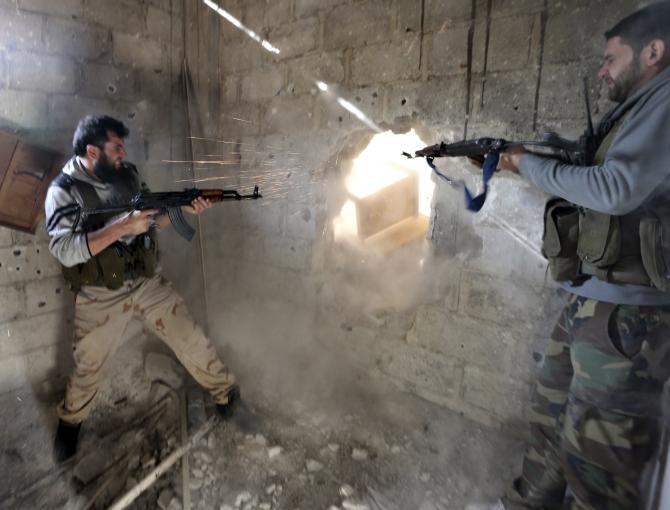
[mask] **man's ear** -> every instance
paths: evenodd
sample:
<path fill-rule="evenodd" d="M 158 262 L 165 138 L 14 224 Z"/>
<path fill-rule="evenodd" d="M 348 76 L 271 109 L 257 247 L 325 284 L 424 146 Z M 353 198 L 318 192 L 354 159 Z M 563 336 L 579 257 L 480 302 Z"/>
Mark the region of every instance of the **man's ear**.
<path fill-rule="evenodd" d="M 86 154 L 89 159 L 95 160 L 99 159 L 101 151 L 100 148 L 94 145 L 90 144 L 89 143 L 86 147 Z"/>
<path fill-rule="evenodd" d="M 654 39 L 646 46 L 645 51 L 646 55 L 645 56 L 646 66 L 653 67 L 668 60 L 668 49 L 665 43 L 662 39 Z"/>

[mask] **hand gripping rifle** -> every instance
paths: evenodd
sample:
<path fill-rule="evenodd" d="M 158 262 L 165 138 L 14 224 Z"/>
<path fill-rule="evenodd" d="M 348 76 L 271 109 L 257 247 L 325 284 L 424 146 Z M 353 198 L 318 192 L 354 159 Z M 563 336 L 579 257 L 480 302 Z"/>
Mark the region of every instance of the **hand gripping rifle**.
<path fill-rule="evenodd" d="M 153 192 L 143 191 L 136 194 L 129 203 L 92 208 L 84 208 L 77 206 L 68 214 L 74 214 L 75 218 L 72 229 L 75 230 L 82 217 L 86 217 L 91 215 L 139 210 L 157 209 L 162 213 L 167 213 L 174 228 L 183 238 L 189 241 L 193 238 L 195 231 L 186 221 L 181 210 L 181 206 L 189 206 L 195 199 L 200 197 L 214 203 L 228 201 L 255 200 L 262 198 L 258 186 L 254 186 L 253 193 L 244 195 L 235 190 L 211 189 L 201 189 L 193 188 L 178 192 Z"/>

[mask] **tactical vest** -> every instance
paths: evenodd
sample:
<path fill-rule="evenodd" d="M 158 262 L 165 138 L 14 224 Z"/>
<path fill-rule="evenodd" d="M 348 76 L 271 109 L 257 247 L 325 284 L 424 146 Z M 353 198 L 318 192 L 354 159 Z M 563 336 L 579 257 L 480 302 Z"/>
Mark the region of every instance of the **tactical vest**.
<path fill-rule="evenodd" d="M 131 280 L 140 277 L 151 277 L 155 275 L 158 263 L 158 249 L 152 232 L 138 236 L 129 244 L 117 241 L 84 263 L 71 267 L 62 266 L 63 276 L 74 292 L 78 292 L 82 286 L 103 286 L 113 290 L 119 289 L 125 280 Z M 87 209 L 101 206 L 100 200 L 92 185 L 83 181 L 75 179 L 62 171 L 50 184 L 58 186 L 69 192 L 73 187 L 77 190 L 83 201 L 80 206 Z M 119 213 L 103 213 L 94 215 L 89 215 L 82 218 L 81 224 L 83 232 L 87 233 L 102 229 L 108 221 Z M 130 185 L 125 188 L 121 187 L 119 199 L 123 201 L 129 201 L 133 194 L 138 191 Z M 135 168 L 130 166 L 125 169 L 130 172 L 136 172 Z"/>
<path fill-rule="evenodd" d="M 561 198 L 555 197 L 548 201 L 545 209 L 542 253 L 548 259 L 551 275 L 557 281 L 579 285 L 591 277 L 613 283 L 652 286 L 663 291 L 670 291 L 670 281 L 664 255 L 669 251 L 663 247 L 663 224 L 660 218 L 669 218 L 667 205 L 655 206 L 651 204 L 645 204 L 629 214 L 618 216 L 601 213 L 575 205 Z M 623 122 L 625 116 L 612 126 L 600 144 L 592 163 L 599 166 L 604 163 L 606 154 Z"/>

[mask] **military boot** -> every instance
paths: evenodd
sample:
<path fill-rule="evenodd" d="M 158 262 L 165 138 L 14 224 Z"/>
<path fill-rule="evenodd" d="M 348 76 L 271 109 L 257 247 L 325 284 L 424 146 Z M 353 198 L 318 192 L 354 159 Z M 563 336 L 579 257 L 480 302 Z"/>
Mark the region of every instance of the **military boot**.
<path fill-rule="evenodd" d="M 81 427 L 81 423 L 75 424 L 71 424 L 59 419 L 58 427 L 56 433 L 53 452 L 54 458 L 57 463 L 60 463 L 75 455 L 77 451 L 79 433 Z"/>
<path fill-rule="evenodd" d="M 217 413 L 222 417 L 222 419 L 235 425 L 241 430 L 247 433 L 254 433 L 260 431 L 260 426 L 258 416 L 250 410 L 241 398 L 239 386 L 234 385 L 231 389 L 228 395 L 228 402 L 225 404 L 216 404 Z"/>

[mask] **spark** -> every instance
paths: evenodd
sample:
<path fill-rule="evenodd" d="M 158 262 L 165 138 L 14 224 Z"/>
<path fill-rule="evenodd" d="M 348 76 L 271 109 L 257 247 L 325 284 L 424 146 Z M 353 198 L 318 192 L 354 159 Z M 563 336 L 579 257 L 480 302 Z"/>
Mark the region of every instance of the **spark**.
<path fill-rule="evenodd" d="M 251 38 L 260 44 L 267 51 L 276 54 L 280 54 L 280 49 L 274 46 L 268 41 L 263 39 L 257 34 L 255 32 L 244 25 L 236 18 L 231 14 L 210 0 L 203 0 L 206 5 L 215 11 L 234 26 L 247 34 Z"/>

